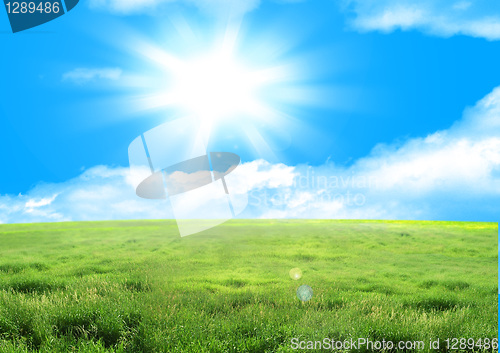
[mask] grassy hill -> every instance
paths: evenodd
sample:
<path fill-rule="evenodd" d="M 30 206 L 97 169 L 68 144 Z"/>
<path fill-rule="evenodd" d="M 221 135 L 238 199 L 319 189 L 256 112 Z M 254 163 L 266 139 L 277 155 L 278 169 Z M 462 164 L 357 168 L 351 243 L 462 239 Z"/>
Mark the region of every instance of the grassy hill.
<path fill-rule="evenodd" d="M 221 226 L 196 235 L 180 238 L 174 221 L 138 221 L 11 225 L 0 225 L 0 352 L 209 352 L 292 352 L 291 339 L 306 341 L 357 339 L 404 341 L 424 341 L 427 352 L 429 340 L 441 339 L 440 351 L 447 351 L 443 340 L 454 337 L 481 339 L 498 337 L 498 223 L 488 223 L 284 220 L 233 220 Z M 310 285 L 315 293 L 309 302 L 300 302 L 295 291 L 302 284 Z M 300 268 L 303 274 L 299 280 L 292 280 L 288 273 L 291 268 Z M 376 350 L 359 347 L 351 351 L 372 351 Z"/>

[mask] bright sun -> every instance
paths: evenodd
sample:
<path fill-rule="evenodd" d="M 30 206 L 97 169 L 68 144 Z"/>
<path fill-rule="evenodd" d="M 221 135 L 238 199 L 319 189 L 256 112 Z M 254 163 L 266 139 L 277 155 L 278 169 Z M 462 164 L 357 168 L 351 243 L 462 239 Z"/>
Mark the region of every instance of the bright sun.
<path fill-rule="evenodd" d="M 191 113 L 193 113 L 202 119 L 214 122 L 232 116 L 244 113 L 250 113 L 256 110 L 259 105 L 256 95 L 260 85 L 259 75 L 237 63 L 230 55 L 221 53 L 212 53 L 212 54 L 187 62 L 173 73 L 174 81 L 171 92 L 172 103 Z"/>
<path fill-rule="evenodd" d="M 244 46 L 239 31 L 239 26 L 231 24 L 226 27 L 223 33 L 214 35 L 213 41 L 203 41 L 199 38 L 193 38 L 191 29 L 181 30 L 181 38 L 190 38 L 179 44 L 177 50 L 166 51 L 161 47 L 145 40 L 131 41 L 131 49 L 155 64 L 155 71 L 146 79 L 137 81 L 148 91 L 143 95 L 137 96 L 134 100 L 136 107 L 141 110 L 158 109 L 168 109 L 173 115 L 194 117 L 199 123 L 206 140 L 231 127 L 231 136 L 238 136 L 234 146 L 247 144 L 258 156 L 275 156 L 274 151 L 286 145 L 290 139 L 282 127 L 292 123 L 300 124 L 283 110 L 288 105 L 303 104 L 309 95 L 305 93 L 306 88 L 301 81 L 300 70 L 293 58 L 284 59 L 280 46 L 263 40 Z M 204 52 L 196 49 L 203 48 Z"/>

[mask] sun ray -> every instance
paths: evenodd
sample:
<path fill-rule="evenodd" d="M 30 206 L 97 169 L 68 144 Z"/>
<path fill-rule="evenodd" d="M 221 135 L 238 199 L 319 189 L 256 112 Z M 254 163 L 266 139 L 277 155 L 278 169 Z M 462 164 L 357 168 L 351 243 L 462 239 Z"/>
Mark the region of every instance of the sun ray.
<path fill-rule="evenodd" d="M 166 120 L 184 116 L 194 116 L 202 127 L 205 141 L 211 141 L 210 134 L 227 141 L 222 133 L 230 134 L 229 125 L 236 135 L 242 135 L 242 140 L 232 145 L 241 149 L 255 152 L 259 158 L 276 159 L 276 154 L 291 143 L 292 129 L 300 129 L 300 124 L 307 124 L 295 117 L 296 107 L 313 103 L 314 91 L 305 76 L 310 68 L 303 69 L 304 60 L 291 55 L 293 45 L 287 41 L 284 50 L 282 43 L 269 43 L 267 37 L 257 41 L 254 37 L 246 38 L 241 17 L 230 17 L 224 25 L 220 22 L 212 28 L 196 27 L 184 17 L 179 15 L 168 17 L 169 34 L 159 34 L 156 41 L 129 30 L 130 38 L 124 49 L 139 58 L 140 70 L 132 74 L 127 69 L 122 81 L 129 92 L 126 99 L 129 113 L 136 116 L 142 112 L 151 112 L 156 119 L 164 110 Z"/>
<path fill-rule="evenodd" d="M 259 131 L 255 126 L 251 124 L 247 124 L 245 127 L 245 133 L 250 142 L 251 147 L 255 150 L 256 154 L 268 160 L 277 161 L 278 159 L 276 154 L 265 139 L 263 137 Z"/>
<path fill-rule="evenodd" d="M 141 96 L 137 96 L 133 98 L 135 104 L 139 109 L 144 110 L 163 108 L 175 105 L 175 97 L 171 93 L 165 92 L 161 92 L 163 93 L 159 93 Z"/>
<path fill-rule="evenodd" d="M 144 57 L 154 62 L 164 69 L 169 72 L 174 72 L 185 69 L 185 65 L 182 60 L 167 52 L 149 43 L 145 42 L 139 42 L 135 47 L 136 52 L 139 53 Z"/>

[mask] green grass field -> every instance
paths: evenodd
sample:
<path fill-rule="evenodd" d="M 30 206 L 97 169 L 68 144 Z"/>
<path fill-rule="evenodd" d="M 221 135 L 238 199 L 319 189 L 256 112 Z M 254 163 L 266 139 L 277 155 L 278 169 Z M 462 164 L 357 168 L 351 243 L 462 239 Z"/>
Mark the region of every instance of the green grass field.
<path fill-rule="evenodd" d="M 291 339 L 310 340 L 364 338 L 379 340 L 427 342 L 425 352 L 430 338 L 498 338 L 498 224 L 491 223 L 348 221 L 276 221 L 233 220 L 217 228 L 181 239 L 174 221 L 142 221 L 67 223 L 0 226 L 0 352 L 233 352 L 292 352 Z M 296 296 L 296 289 L 303 284 L 311 285 L 315 296 L 303 304 Z M 297 267 L 303 271 L 302 279 L 295 281 L 290 278 L 288 271 Z M 359 348 L 352 351 L 372 351 Z M 443 343 L 440 351 L 447 351 Z"/>

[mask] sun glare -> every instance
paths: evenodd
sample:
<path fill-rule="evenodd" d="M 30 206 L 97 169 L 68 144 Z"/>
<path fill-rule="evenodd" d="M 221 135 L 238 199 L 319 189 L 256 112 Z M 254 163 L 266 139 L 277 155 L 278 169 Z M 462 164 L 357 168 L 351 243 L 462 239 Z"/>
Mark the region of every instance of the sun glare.
<path fill-rule="evenodd" d="M 131 42 L 131 49 L 154 64 L 156 74 L 153 70 L 147 80 L 150 84 L 143 86 L 149 91 L 134 98 L 135 109 L 143 110 L 164 109 L 172 112 L 177 116 L 191 116 L 198 120 L 207 141 L 231 126 L 232 135 L 247 137 L 237 141 L 234 145 L 250 147 L 257 155 L 270 159 L 274 158 L 280 144 L 270 140 L 274 138 L 280 141 L 290 141 L 284 127 L 290 128 L 289 124 L 300 124 L 283 110 L 284 106 L 297 104 L 299 100 L 294 92 L 307 89 L 301 81 L 301 70 L 293 59 L 283 57 L 279 52 L 279 46 L 264 41 L 243 45 L 238 25 L 230 24 L 224 31 L 207 42 L 197 38 L 172 46 L 169 51 L 144 39 Z M 189 38 L 194 31 L 190 30 L 180 34 L 182 38 Z"/>
<path fill-rule="evenodd" d="M 214 122 L 228 117 L 251 113 L 259 106 L 256 96 L 259 87 L 259 83 L 251 71 L 238 63 L 230 56 L 219 53 L 215 53 L 185 63 L 182 68 L 173 73 L 174 77 L 174 82 L 170 92 L 173 104 L 178 106 L 184 110 L 194 114 L 202 119 Z"/>

